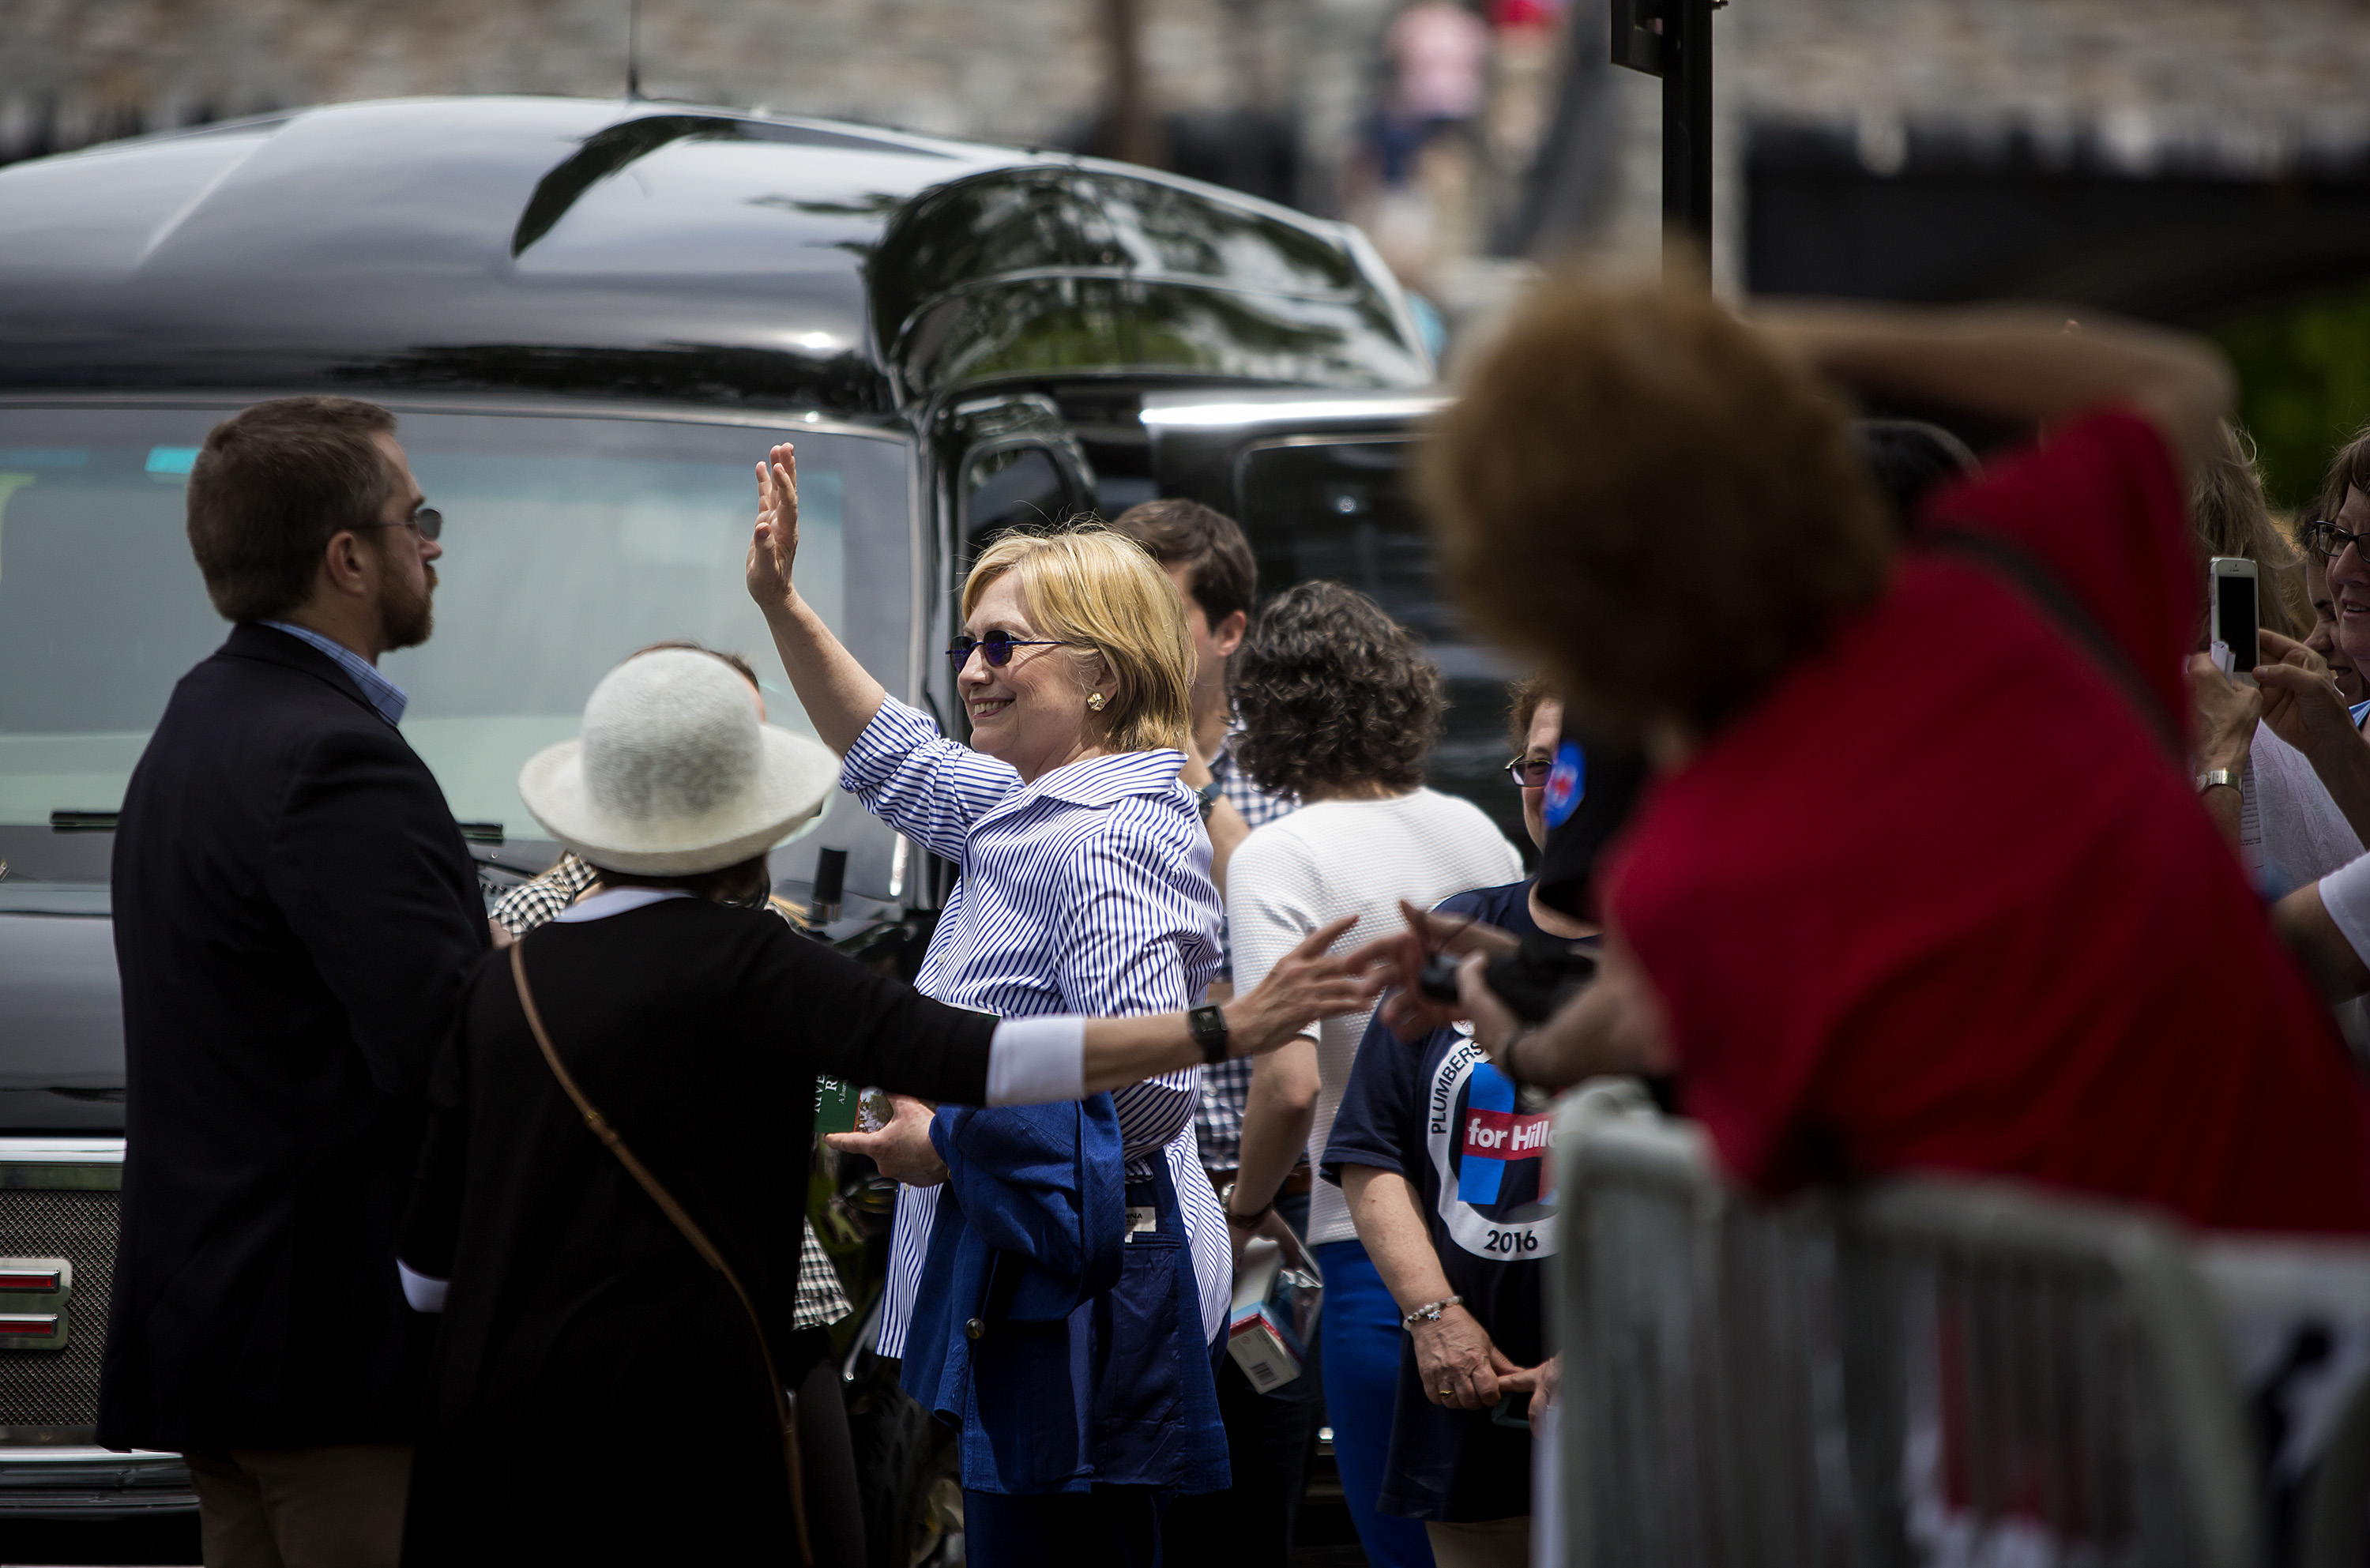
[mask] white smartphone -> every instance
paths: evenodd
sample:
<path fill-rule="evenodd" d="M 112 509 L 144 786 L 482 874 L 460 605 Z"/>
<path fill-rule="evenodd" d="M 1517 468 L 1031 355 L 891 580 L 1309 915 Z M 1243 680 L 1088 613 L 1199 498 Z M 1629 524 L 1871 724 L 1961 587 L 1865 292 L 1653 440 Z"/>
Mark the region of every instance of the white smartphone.
<path fill-rule="evenodd" d="M 2252 669 L 2262 660 L 2259 640 L 2258 563 L 2245 558 L 2214 557 L 2209 560 L 2209 594 L 2210 639 L 2216 662 L 2239 683 L 2253 686 Z"/>

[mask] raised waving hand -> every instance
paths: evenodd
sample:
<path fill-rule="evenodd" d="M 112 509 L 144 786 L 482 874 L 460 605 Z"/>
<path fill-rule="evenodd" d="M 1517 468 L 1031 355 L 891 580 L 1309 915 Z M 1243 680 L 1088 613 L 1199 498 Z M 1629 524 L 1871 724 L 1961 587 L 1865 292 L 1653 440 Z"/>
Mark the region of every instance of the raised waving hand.
<path fill-rule="evenodd" d="M 759 505 L 747 559 L 746 581 L 752 598 L 767 609 L 786 604 L 794 592 L 792 571 L 798 543 L 797 458 L 793 444 L 784 443 L 772 447 L 767 461 L 756 464 Z"/>
<path fill-rule="evenodd" d="M 791 685 L 818 737 L 843 757 L 887 698 L 884 688 L 866 672 L 797 591 L 792 578 L 799 532 L 796 452 L 791 443 L 779 444 L 771 448 L 766 461 L 756 466 L 760 502 L 746 560 L 746 582 L 751 595 L 764 613 Z"/>

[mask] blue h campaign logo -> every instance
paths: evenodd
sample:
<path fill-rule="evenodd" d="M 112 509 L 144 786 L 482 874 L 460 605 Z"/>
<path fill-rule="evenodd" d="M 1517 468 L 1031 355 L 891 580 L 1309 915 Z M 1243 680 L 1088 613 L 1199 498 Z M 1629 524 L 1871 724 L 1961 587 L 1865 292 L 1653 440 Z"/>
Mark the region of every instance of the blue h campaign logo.
<path fill-rule="evenodd" d="M 1567 740 L 1559 745 L 1547 780 L 1543 802 L 1546 822 L 1550 828 L 1561 826 L 1570 816 L 1585 795 L 1585 755 L 1577 743 Z"/>

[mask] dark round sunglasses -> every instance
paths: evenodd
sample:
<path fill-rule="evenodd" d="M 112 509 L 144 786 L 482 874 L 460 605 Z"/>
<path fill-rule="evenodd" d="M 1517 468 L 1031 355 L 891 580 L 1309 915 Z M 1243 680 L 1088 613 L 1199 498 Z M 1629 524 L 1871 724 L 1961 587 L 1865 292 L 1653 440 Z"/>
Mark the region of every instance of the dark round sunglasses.
<path fill-rule="evenodd" d="M 955 675 L 959 678 L 974 651 L 979 651 L 989 667 L 1003 668 L 1009 664 L 1015 649 L 1031 646 L 1067 646 L 1062 640 L 1023 640 L 1012 638 L 1008 632 L 995 630 L 983 639 L 974 639 L 966 634 L 954 638 L 946 651 Z"/>
<path fill-rule="evenodd" d="M 423 506 L 408 518 L 394 523 L 380 522 L 366 525 L 372 527 L 410 526 L 417 529 L 423 538 L 431 541 L 439 540 L 443 525 L 442 513 L 435 509 Z"/>

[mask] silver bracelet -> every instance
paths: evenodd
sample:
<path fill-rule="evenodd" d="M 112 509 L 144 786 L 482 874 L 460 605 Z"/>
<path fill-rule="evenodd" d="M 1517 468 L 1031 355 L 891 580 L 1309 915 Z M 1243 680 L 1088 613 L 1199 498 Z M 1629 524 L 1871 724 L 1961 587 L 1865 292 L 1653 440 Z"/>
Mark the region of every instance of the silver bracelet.
<path fill-rule="evenodd" d="M 1402 1320 L 1403 1331 L 1411 1332 L 1419 1321 L 1437 1322 L 1446 1309 L 1462 1304 L 1462 1295 L 1453 1295 L 1444 1299 L 1425 1304 L 1405 1315 Z"/>

